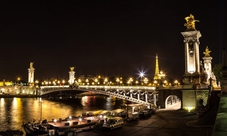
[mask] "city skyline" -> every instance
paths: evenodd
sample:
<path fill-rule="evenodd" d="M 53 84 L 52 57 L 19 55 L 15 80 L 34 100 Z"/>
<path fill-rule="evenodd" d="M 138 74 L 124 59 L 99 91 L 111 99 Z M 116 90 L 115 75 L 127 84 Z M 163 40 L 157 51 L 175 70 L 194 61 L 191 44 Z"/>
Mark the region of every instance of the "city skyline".
<path fill-rule="evenodd" d="M 159 58 L 159 68 L 164 71 L 166 75 L 174 79 L 181 79 L 184 73 L 184 48 L 183 37 L 180 33 L 186 30 L 184 25 L 186 16 L 192 14 L 201 22 L 196 23 L 196 29 L 200 31 L 202 35 L 200 39 L 200 60 L 202 60 L 204 49 L 208 46 L 211 51 L 212 65 L 220 63 L 220 52 L 226 45 L 226 25 L 225 27 L 226 17 L 225 0 L 200 2 L 196 1 L 184 2 L 167 2 L 162 0 L 160 1 L 127 1 L 122 2 L 120 1 L 99 2 L 85 1 L 71 1 L 61 2 L 63 1 L 47 2 L 42 1 L 24 2 L 1 2 L 1 12 L 2 20 L 0 24 L 1 31 L 0 32 L 1 38 L 0 43 L 2 50 L 0 57 L 1 66 L 0 69 L 0 80 L 12 80 L 19 76 L 23 79 L 27 81 L 29 63 L 34 61 L 35 74 L 35 78 L 41 79 L 42 78 L 58 77 L 67 78 L 68 76 L 69 67 L 75 67 L 76 76 L 82 75 L 86 75 L 127 76 L 134 76 L 138 75 L 139 71 L 146 71 L 147 76 L 153 78 L 155 70 L 155 55 L 158 54 Z"/>

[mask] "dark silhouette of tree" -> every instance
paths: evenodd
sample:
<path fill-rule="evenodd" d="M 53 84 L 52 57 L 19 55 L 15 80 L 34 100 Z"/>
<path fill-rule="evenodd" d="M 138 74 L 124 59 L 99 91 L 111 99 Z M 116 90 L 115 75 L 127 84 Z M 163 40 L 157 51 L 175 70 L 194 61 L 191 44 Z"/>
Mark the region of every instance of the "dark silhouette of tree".
<path fill-rule="evenodd" d="M 216 76 L 217 82 L 220 81 L 221 77 L 221 76 L 220 72 L 222 68 L 222 64 L 216 64 L 215 66 L 214 64 L 213 71 L 214 75 Z"/>

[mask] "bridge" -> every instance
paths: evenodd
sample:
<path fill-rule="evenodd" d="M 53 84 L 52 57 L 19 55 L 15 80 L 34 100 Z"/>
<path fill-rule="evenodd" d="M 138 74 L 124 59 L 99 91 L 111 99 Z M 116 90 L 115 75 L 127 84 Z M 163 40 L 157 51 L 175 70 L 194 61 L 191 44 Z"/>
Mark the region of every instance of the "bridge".
<path fill-rule="evenodd" d="M 68 91 L 73 92 L 93 92 L 97 94 L 99 94 L 117 97 L 117 98 L 122 99 L 136 103 L 142 104 L 153 107 L 167 108 L 173 104 L 177 103 L 175 102 L 180 102 L 180 106 L 179 108 L 187 109 L 188 110 L 195 109 L 199 101 L 201 98 L 206 106 L 208 99 L 209 89 L 207 89 L 207 86 L 200 86 L 200 88 L 193 88 L 193 86 L 182 86 L 180 85 L 168 87 L 159 87 L 157 88 L 153 86 L 118 86 L 96 85 L 80 85 L 74 88 L 73 88 L 68 85 L 63 85 L 65 86 L 41 86 L 40 89 L 40 95 L 43 96 L 51 95 L 52 93 L 56 93 L 58 92 L 63 94 Z M 66 93 L 64 94 L 68 95 L 70 94 Z M 197 94 L 196 96 L 193 94 Z"/>
<path fill-rule="evenodd" d="M 60 92 L 69 91 L 73 92 L 72 91 L 76 92 L 77 91 L 93 92 L 99 94 L 111 96 L 114 96 L 120 99 L 122 99 L 136 103 L 143 104 L 150 107 L 156 107 L 157 96 L 156 87 L 150 86 L 101 86 L 89 85 L 91 86 L 85 85 L 81 85 L 77 87 L 73 88 L 67 85 L 63 86 L 41 86 L 40 89 L 40 95 L 43 96 L 53 93 Z"/>

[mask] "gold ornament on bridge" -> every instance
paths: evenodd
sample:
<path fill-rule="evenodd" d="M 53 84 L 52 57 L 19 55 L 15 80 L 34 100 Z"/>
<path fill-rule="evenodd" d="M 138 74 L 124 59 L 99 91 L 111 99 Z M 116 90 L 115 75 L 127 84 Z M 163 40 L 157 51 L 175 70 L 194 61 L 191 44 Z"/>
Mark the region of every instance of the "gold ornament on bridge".
<path fill-rule="evenodd" d="M 205 50 L 206 51 L 202 53 L 206 56 L 204 57 L 210 57 L 210 52 L 211 52 L 208 47 L 208 45 Z"/>
<path fill-rule="evenodd" d="M 195 31 L 196 30 L 195 26 L 195 22 L 199 22 L 199 20 L 195 20 L 193 15 L 191 13 L 190 16 L 185 17 L 186 23 L 183 25 L 186 26 L 187 30 L 186 28 L 186 31 Z"/>
<path fill-rule="evenodd" d="M 73 71 L 74 69 L 74 67 L 70 67 L 70 70 Z"/>
<path fill-rule="evenodd" d="M 30 68 L 34 68 L 33 67 L 34 62 L 30 62 Z"/>

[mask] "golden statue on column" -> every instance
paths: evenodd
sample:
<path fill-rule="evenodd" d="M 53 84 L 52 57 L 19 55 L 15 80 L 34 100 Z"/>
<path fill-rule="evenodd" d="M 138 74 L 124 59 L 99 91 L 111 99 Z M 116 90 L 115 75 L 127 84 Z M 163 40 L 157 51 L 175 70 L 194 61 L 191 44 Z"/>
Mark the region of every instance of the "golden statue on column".
<path fill-rule="evenodd" d="M 211 52 L 208 47 L 208 45 L 205 50 L 206 51 L 202 53 L 206 56 L 204 57 L 210 57 L 210 52 Z"/>
<path fill-rule="evenodd" d="M 34 62 L 30 62 L 30 68 L 34 68 L 33 67 Z"/>
<path fill-rule="evenodd" d="M 185 17 L 186 23 L 183 25 L 186 26 L 187 30 L 186 28 L 186 31 L 195 31 L 196 30 L 195 26 L 195 22 L 199 22 L 199 20 L 195 20 L 193 15 L 191 13 L 190 16 Z"/>

